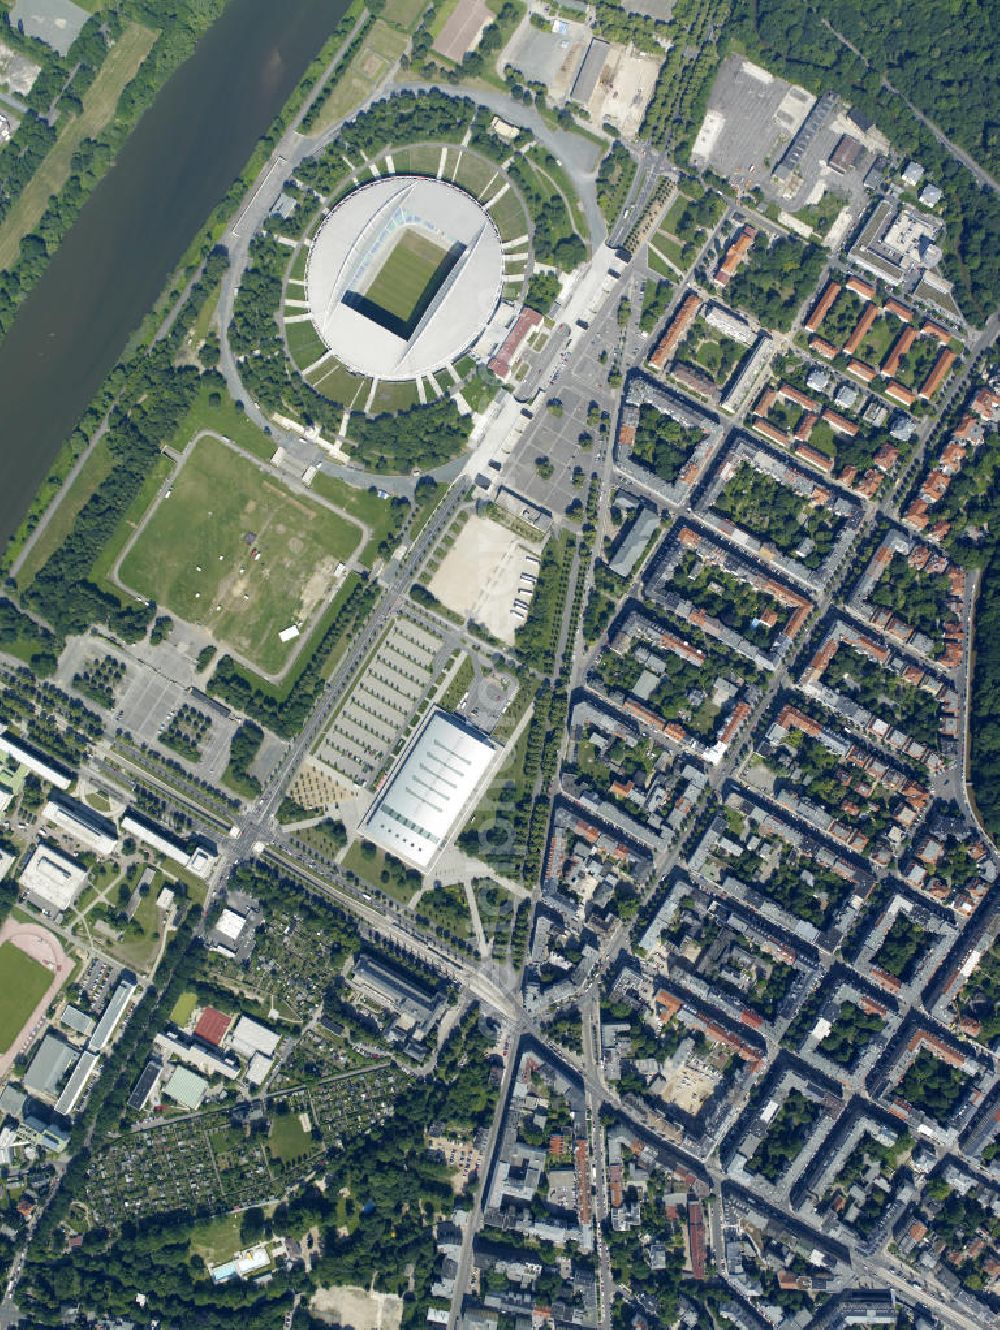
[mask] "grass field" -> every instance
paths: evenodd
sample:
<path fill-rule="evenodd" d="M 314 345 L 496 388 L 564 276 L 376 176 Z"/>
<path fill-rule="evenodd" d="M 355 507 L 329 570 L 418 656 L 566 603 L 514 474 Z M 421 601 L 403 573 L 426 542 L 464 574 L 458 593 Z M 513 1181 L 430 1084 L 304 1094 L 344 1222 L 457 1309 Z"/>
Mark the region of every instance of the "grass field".
<path fill-rule="evenodd" d="M 199 432 L 211 430 L 224 436 L 255 457 L 268 462 L 275 452 L 275 443 L 239 410 L 227 393 L 219 394 L 218 402 L 214 404 L 211 389 L 202 388 L 170 443 L 180 453 Z M 50 518 L 18 577 L 18 585 L 25 585 L 62 541 L 83 505 L 111 469 L 111 455 L 97 444 L 91 459 L 85 464 L 73 485 L 68 489 Z M 92 571 L 93 579 L 103 585 L 127 541 L 150 506 L 174 463 L 163 454 L 154 463 L 140 493 L 123 516 L 111 539 L 97 556 Z"/>
<path fill-rule="evenodd" d="M 371 386 L 371 380 L 355 374 L 333 357 L 312 372 L 304 375 L 306 381 L 318 391 L 332 400 L 349 407 L 355 404 L 364 404 Z"/>
<path fill-rule="evenodd" d="M 380 499 L 373 490 L 361 490 L 340 479 L 323 472 L 317 472 L 312 481 L 312 488 L 329 502 L 368 526 L 372 533 L 369 545 L 359 556 L 359 562 L 370 568 L 374 562 L 376 547 L 392 528 L 395 520 L 389 499 Z"/>
<path fill-rule="evenodd" d="M 239 411 L 228 393 L 222 392 L 216 402 L 210 388 L 203 386 L 178 428 L 171 445 L 180 453 L 202 431 L 209 430 L 222 435 L 247 453 L 264 461 L 270 461 L 276 450 L 276 444 L 243 412 Z"/>
<path fill-rule="evenodd" d="M 311 319 L 285 324 L 285 337 L 289 353 L 293 361 L 301 371 L 307 370 L 328 353 L 329 349 L 317 332 Z"/>
<path fill-rule="evenodd" d="M 902 325 L 892 317 L 881 315 L 873 324 L 855 353 L 863 362 L 876 367 L 881 365 L 898 338 Z"/>
<path fill-rule="evenodd" d="M 406 229 L 399 238 L 387 258 L 364 294 L 365 300 L 391 316 L 391 320 L 409 329 L 416 325 L 444 280 L 451 265 L 447 250 L 415 231 Z"/>
<path fill-rule="evenodd" d="M 0 947 L 0 1054 L 6 1053 L 13 1043 L 36 1006 L 41 1001 L 54 976 L 43 966 L 23 952 L 11 942 L 4 942 Z"/>
<path fill-rule="evenodd" d="M 489 190 L 491 195 L 499 189 L 503 177 L 498 175 L 498 168 L 496 164 L 465 148 L 461 154 L 454 176 L 454 182 L 479 198 L 485 197 Z"/>
<path fill-rule="evenodd" d="M 504 242 L 517 238 L 531 235 L 532 227 L 518 193 L 511 186 L 489 211 L 492 218 Z"/>
<path fill-rule="evenodd" d="M 234 449 L 210 437 L 201 437 L 175 477 L 169 497 L 163 497 L 121 566 L 121 578 L 127 586 L 189 622 L 202 624 L 264 671 L 275 673 L 294 655 L 301 641 L 280 643 L 278 632 L 294 623 L 303 625 L 328 598 L 336 565 L 348 559 L 362 538 L 359 528 L 309 498 L 296 496 Z"/>
<path fill-rule="evenodd" d="M 180 995 L 174 1005 L 170 1014 L 170 1021 L 182 1028 L 186 1025 L 197 1005 L 197 996 L 192 990 L 185 990 Z"/>
<path fill-rule="evenodd" d="M 362 46 L 341 78 L 333 84 L 311 132 L 320 133 L 329 128 L 363 103 L 394 66 L 406 49 L 409 38 L 379 17 L 372 27 Z"/>
<path fill-rule="evenodd" d="M 383 13 L 383 18 L 388 22 L 409 31 L 413 29 L 426 7 L 426 0 L 387 0 Z"/>
<path fill-rule="evenodd" d="M 655 273 L 669 280 L 675 281 L 681 274 L 660 255 L 657 251 L 650 247 L 647 252 L 647 262 L 650 269 Z"/>
<path fill-rule="evenodd" d="M 132 22 L 107 56 L 92 85 L 84 95 L 82 113 L 66 124 L 53 147 L 0 228 L 0 269 L 9 268 L 17 257 L 21 239 L 34 229 L 45 210 L 51 195 L 58 192 L 69 177 L 73 155 L 84 139 L 96 136 L 112 117 L 122 91 L 131 80 L 154 44 L 159 33 Z"/>
<path fill-rule="evenodd" d="M 132 921 L 133 929 L 127 927 L 112 948 L 116 957 L 131 969 L 143 972 L 149 970 L 156 958 L 160 942 L 159 912 L 155 904 L 163 878 L 154 881 L 150 891 L 140 900 Z"/>
<path fill-rule="evenodd" d="M 436 176 L 440 164 L 441 152 L 441 145 L 431 144 L 414 144 L 409 149 L 409 164 L 408 169 L 417 174 L 432 175 Z M 401 170 L 401 167 L 397 166 L 397 171 Z"/>
<path fill-rule="evenodd" d="M 418 404 L 419 396 L 415 383 L 411 381 L 384 381 L 380 382 L 375 392 L 370 410 L 373 415 L 388 411 L 393 412 L 408 409 Z M 429 388 L 428 397 L 433 397 L 433 393 Z"/>
<path fill-rule="evenodd" d="M 349 847 L 342 862 L 345 869 L 356 873 L 358 877 L 397 900 L 401 904 L 408 905 L 418 887 L 403 883 L 391 874 L 388 880 L 383 881 L 381 875 L 385 865 L 385 853 L 379 848 L 374 857 L 368 858 L 362 853 L 360 840 L 355 840 Z"/>
<path fill-rule="evenodd" d="M 240 1235 L 240 1217 L 237 1213 L 220 1217 L 201 1224 L 192 1229 L 189 1244 L 191 1252 L 200 1254 L 211 1265 L 221 1264 L 232 1258 L 242 1245 Z"/>
<path fill-rule="evenodd" d="M 314 1148 L 312 1133 L 304 1131 L 297 1114 L 291 1113 L 285 1115 L 276 1115 L 273 1119 L 268 1144 L 272 1155 L 282 1161 L 294 1160 L 307 1153 Z"/>

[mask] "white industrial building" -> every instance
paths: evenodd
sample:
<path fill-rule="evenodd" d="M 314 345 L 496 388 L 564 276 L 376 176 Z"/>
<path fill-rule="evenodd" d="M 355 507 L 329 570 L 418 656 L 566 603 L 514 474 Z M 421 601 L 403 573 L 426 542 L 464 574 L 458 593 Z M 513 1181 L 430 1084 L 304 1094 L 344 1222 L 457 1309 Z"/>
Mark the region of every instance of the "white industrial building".
<path fill-rule="evenodd" d="M 273 1057 L 282 1036 L 246 1016 L 241 1016 L 234 1027 L 230 1044 L 231 1049 L 242 1057 L 252 1059 L 255 1055 L 260 1054 L 267 1058 Z"/>
<path fill-rule="evenodd" d="M 51 915 L 58 915 L 72 906 L 83 887 L 87 877 L 87 869 L 74 859 L 45 843 L 39 843 L 32 852 L 21 873 L 20 885 L 30 902 Z"/>
<path fill-rule="evenodd" d="M 132 979 L 123 977 L 109 1001 L 89 1041 L 89 1048 L 94 1052 L 101 1052 L 106 1048 L 113 1037 L 123 1017 L 137 986 Z"/>
<path fill-rule="evenodd" d="M 418 868 L 425 870 L 447 839 L 486 774 L 495 752 L 492 742 L 457 717 L 437 710 L 419 733 L 371 809 L 364 825 L 364 833 L 379 846 Z"/>
<path fill-rule="evenodd" d="M 98 1053 L 83 1052 L 55 1105 L 55 1112 L 68 1116 L 72 1114 L 100 1061 Z"/>
<path fill-rule="evenodd" d="M 246 1074 L 247 1083 L 255 1088 L 260 1087 L 268 1077 L 273 1065 L 273 1059 L 258 1052 L 251 1057 Z"/>
<path fill-rule="evenodd" d="M 504 276 L 504 257 L 500 236 L 490 216 L 473 197 L 449 182 L 411 176 L 392 176 L 357 189 L 331 211 L 317 233 L 309 255 L 305 289 L 312 320 L 321 338 L 340 361 L 359 374 L 386 380 L 416 379 L 452 363 L 480 336 L 500 302 Z M 366 306 L 365 296 L 405 231 L 414 231 L 438 246 L 452 265 L 414 328 L 404 336 L 375 317 L 376 311 Z"/>
<path fill-rule="evenodd" d="M 226 906 L 216 924 L 214 931 L 220 934 L 235 946 L 239 939 L 247 922 L 246 917 Z"/>

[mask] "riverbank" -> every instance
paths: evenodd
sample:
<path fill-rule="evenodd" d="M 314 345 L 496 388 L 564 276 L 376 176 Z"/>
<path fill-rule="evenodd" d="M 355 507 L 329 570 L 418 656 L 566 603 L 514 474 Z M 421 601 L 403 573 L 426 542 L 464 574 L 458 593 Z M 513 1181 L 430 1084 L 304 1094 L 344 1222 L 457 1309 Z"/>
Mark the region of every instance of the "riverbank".
<path fill-rule="evenodd" d="M 130 136 L 116 164 L 93 193 L 10 330 L 0 358 L 0 397 L 5 407 L 4 445 L 0 455 L 0 534 L 6 544 L 15 530 L 33 527 L 61 481 L 54 467 L 67 474 L 85 442 L 77 437 L 68 451 L 63 445 L 96 397 L 195 237 L 210 249 L 212 229 L 222 227 L 271 149 L 274 121 L 279 116 L 278 134 L 309 92 L 302 89 L 317 55 L 331 40 L 331 28 L 352 20 L 345 0 L 332 13 L 323 0 L 293 0 L 278 11 L 268 0 L 233 0 L 190 58 L 173 76 Z M 36 506 L 31 502 L 48 476 L 52 481 Z M 21 523 L 29 504 L 36 509 L 31 523 Z"/>

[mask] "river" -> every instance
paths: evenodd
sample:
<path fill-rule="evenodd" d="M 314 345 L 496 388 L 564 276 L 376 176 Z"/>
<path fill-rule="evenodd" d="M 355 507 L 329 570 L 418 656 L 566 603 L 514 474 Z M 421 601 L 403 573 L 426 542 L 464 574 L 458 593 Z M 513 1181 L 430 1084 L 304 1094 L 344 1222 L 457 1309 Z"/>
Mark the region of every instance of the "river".
<path fill-rule="evenodd" d="M 232 0 L 186 63 L 175 72 L 127 140 L 117 161 L 88 200 L 42 278 L 22 306 L 0 350 L 0 547 L 10 538 L 61 447 L 201 226 L 232 184 L 308 66 L 347 9 L 348 0 Z"/>

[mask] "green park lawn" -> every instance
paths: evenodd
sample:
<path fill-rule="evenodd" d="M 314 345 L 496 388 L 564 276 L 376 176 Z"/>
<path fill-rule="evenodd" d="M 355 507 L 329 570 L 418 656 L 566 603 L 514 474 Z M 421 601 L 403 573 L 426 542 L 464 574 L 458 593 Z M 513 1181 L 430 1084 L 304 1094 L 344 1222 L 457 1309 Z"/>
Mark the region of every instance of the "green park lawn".
<path fill-rule="evenodd" d="M 231 1259 L 241 1246 L 239 1214 L 230 1214 L 210 1220 L 196 1226 L 191 1232 L 189 1243 L 190 1251 L 199 1254 L 211 1265 L 221 1264 Z"/>
<path fill-rule="evenodd" d="M 318 333 L 310 318 L 285 324 L 285 336 L 291 358 L 300 370 L 304 371 L 310 368 L 329 353 L 329 349 Z"/>
<path fill-rule="evenodd" d="M 11 942 L 5 942 L 0 945 L 0 1054 L 6 1053 L 13 1043 L 36 1006 L 41 1000 L 52 981 L 53 977 L 49 970 L 22 951 Z"/>
<path fill-rule="evenodd" d="M 277 633 L 295 623 L 302 627 L 327 600 L 337 565 L 351 557 L 363 534 L 356 525 L 308 497 L 295 495 L 238 451 L 208 435 L 197 441 L 123 562 L 120 577 L 127 586 L 188 622 L 202 624 L 260 669 L 276 673 L 294 654 L 302 641 L 280 642 Z"/>

